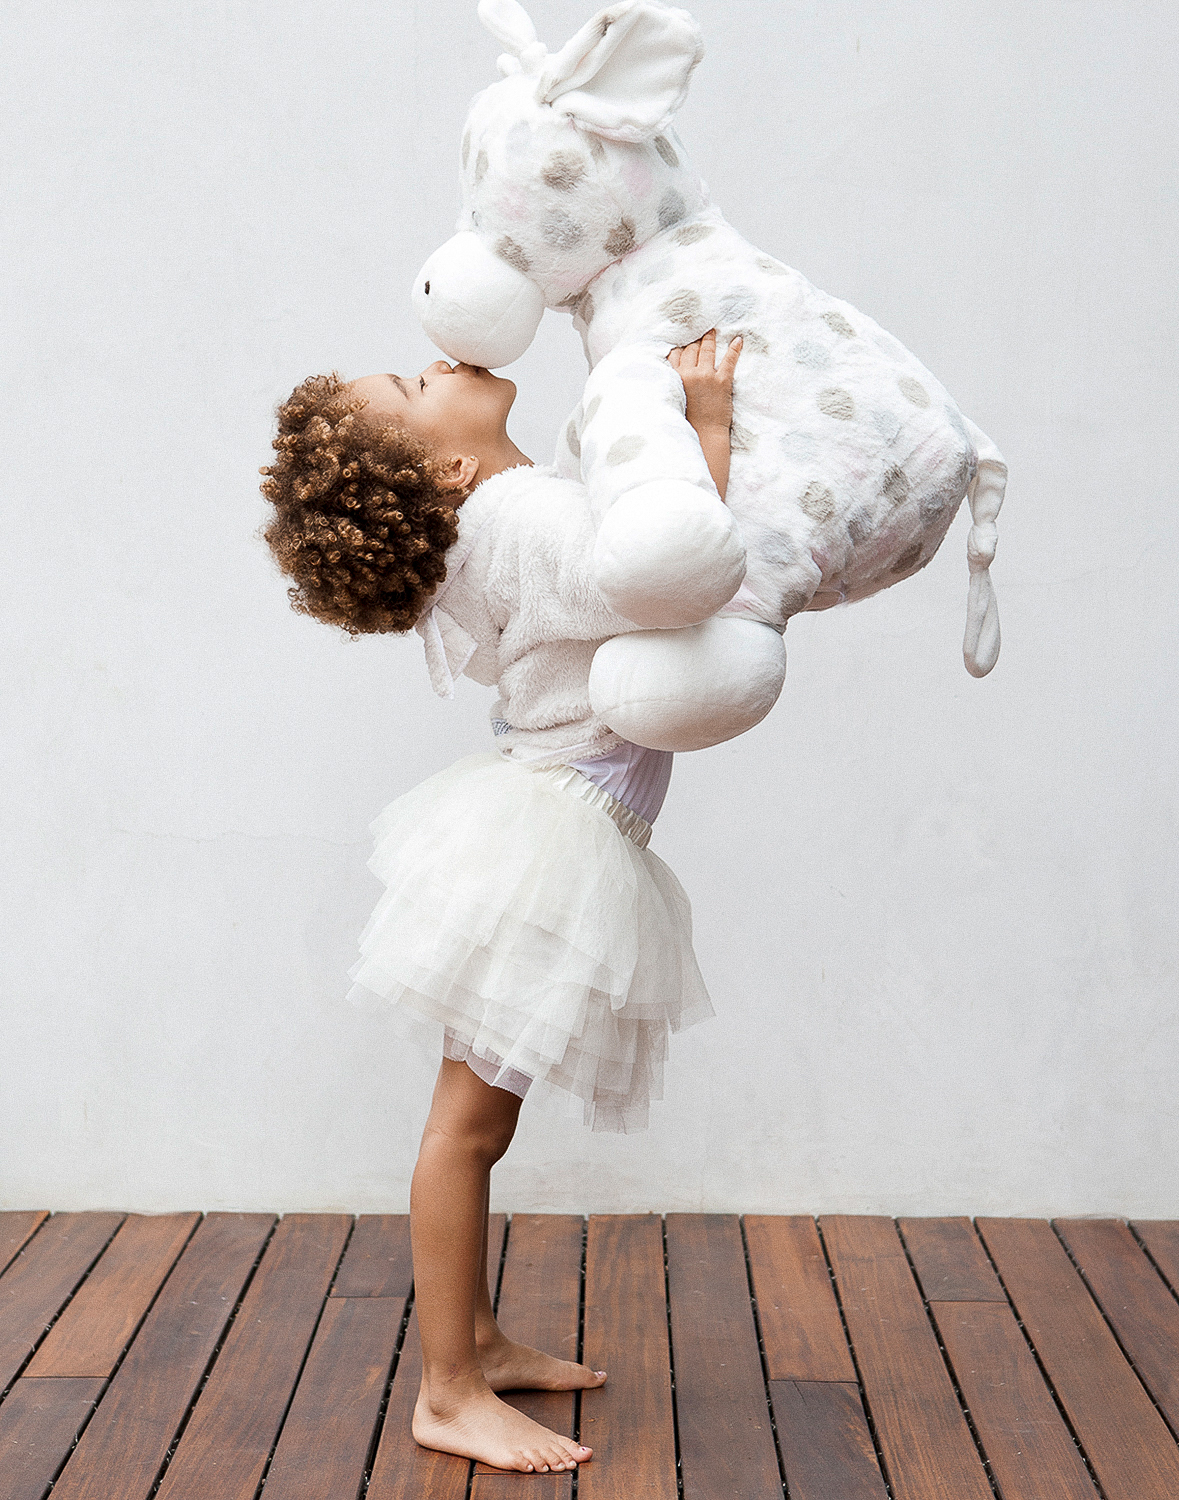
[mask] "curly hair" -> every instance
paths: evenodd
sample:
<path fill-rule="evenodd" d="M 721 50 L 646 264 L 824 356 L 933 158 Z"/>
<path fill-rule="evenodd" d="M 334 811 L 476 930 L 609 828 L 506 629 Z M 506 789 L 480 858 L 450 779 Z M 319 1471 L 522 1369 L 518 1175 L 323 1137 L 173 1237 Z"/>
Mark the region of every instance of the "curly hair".
<path fill-rule="evenodd" d="M 365 400 L 351 395 L 335 373 L 306 378 L 278 408 L 277 460 L 259 471 L 266 477 L 260 489 L 277 511 L 261 532 L 283 573 L 295 581 L 287 593 L 294 608 L 351 635 L 405 631 L 414 627 L 426 600 L 446 576 L 444 554 L 458 536 L 455 501 L 466 493 L 442 487 L 434 454 L 412 435 L 389 422 L 366 422 L 358 419 Z"/>

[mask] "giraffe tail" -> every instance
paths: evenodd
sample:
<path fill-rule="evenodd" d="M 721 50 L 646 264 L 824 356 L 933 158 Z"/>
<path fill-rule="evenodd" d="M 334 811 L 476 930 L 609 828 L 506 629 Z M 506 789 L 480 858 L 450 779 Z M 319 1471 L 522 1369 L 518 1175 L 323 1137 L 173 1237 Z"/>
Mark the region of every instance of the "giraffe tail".
<path fill-rule="evenodd" d="M 992 671 L 999 655 L 1001 640 L 997 601 L 989 570 L 997 547 L 997 517 L 1003 502 L 1007 479 L 1007 465 L 994 443 L 972 423 L 966 421 L 967 428 L 978 453 L 978 468 L 967 492 L 972 519 L 967 548 L 970 577 L 963 654 L 967 670 L 977 679 Z"/>

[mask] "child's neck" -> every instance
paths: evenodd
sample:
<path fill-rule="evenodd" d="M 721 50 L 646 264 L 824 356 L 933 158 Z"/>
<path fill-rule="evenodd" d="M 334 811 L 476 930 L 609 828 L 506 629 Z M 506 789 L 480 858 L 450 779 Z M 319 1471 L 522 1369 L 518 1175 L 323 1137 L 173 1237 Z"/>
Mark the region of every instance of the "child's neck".
<path fill-rule="evenodd" d="M 501 442 L 479 454 L 479 467 L 474 481 L 476 485 L 493 476 L 513 467 L 522 466 L 533 466 L 533 461 L 524 454 L 505 434 Z"/>

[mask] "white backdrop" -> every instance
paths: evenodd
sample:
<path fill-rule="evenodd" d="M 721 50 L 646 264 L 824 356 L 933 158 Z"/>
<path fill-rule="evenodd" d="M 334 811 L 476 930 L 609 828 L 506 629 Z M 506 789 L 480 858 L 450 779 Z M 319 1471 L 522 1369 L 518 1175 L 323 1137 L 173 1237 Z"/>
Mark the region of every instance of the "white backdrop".
<path fill-rule="evenodd" d="M 495 1175 L 495 1202 L 506 1209 L 1178 1214 L 1175 829 L 1176 631 L 1176 10 L 1166 3 L 879 0 L 694 0 L 710 45 L 679 126 L 724 211 L 752 239 L 871 314 L 912 348 L 1005 452 L 1013 471 L 995 571 L 1006 642 L 997 671 L 979 684 L 962 670 L 966 517 L 926 572 L 871 602 L 792 623 L 786 693 L 769 720 L 738 742 L 679 760 L 654 845 L 688 887 L 718 1019 L 675 1041 L 664 1102 L 648 1135 L 607 1138 L 525 1106 L 519 1140 Z M 350 643 L 288 609 L 282 583 L 256 536 L 273 406 L 307 372 L 415 369 L 433 357 L 407 307 L 408 279 L 457 213 L 456 147 L 467 97 L 492 79 L 497 45 L 476 26 L 473 0 L 9 1 L 5 160 L 16 164 L 5 233 L 3 901 L 0 1206 L 402 1209 L 433 1070 L 394 1041 L 388 1018 L 344 1003 L 356 937 L 380 889 L 366 867 L 369 821 L 395 794 L 486 740 L 487 691 L 464 683 L 453 706 L 431 697 L 416 636 Z M 513 437 L 543 462 L 585 373 L 569 321 L 551 314 L 521 363 Z M 589 14 L 593 0 L 534 0 L 539 32 L 555 47 Z"/>

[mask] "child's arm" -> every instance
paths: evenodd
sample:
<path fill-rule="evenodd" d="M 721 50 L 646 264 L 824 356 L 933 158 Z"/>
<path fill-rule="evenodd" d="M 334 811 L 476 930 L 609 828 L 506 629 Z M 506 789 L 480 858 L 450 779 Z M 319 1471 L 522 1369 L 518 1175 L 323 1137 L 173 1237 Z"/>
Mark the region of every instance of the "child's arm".
<path fill-rule="evenodd" d="M 716 361 L 716 330 L 712 329 L 693 344 L 671 350 L 667 357 L 683 382 L 686 398 L 686 419 L 696 432 L 709 470 L 721 499 L 725 499 L 730 466 L 733 374 L 743 344 L 740 334 L 733 339 L 719 365 Z"/>

